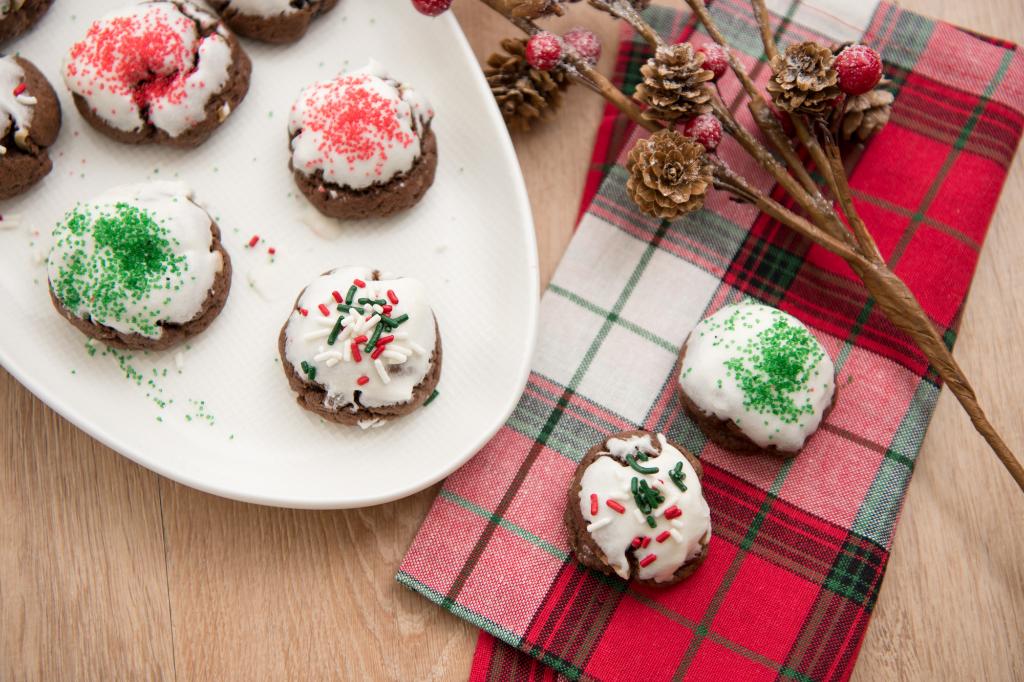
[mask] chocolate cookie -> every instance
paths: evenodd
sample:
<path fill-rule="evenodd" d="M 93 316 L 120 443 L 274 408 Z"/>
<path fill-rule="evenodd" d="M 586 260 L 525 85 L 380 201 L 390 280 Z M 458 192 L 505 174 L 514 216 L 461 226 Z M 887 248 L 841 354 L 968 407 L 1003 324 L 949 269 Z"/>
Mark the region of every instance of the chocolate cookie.
<path fill-rule="evenodd" d="M 117 348 L 159 350 L 170 347 L 207 329 L 223 308 L 231 288 L 231 261 L 220 241 L 220 230 L 207 212 L 192 201 L 191 191 L 181 182 L 155 182 L 115 188 L 72 210 L 54 232 L 54 244 L 47 263 L 51 298 L 56 310 L 87 336 Z"/>
<path fill-rule="evenodd" d="M 795 456 L 827 417 L 837 397 L 834 366 L 825 349 L 801 322 L 783 311 L 761 304 L 745 302 L 727 306 L 700 322 L 684 343 L 679 360 L 679 395 L 685 411 L 711 441 L 728 450 L 742 454 L 764 454 L 787 458 Z"/>
<path fill-rule="evenodd" d="M 0 43 L 4 42 L 20 35 L 33 26 L 48 10 L 54 0 L 5 0 L 0 2 Z"/>
<path fill-rule="evenodd" d="M 322 274 L 301 292 L 291 314 L 280 332 L 278 345 L 283 368 L 300 406 L 336 423 L 367 428 L 380 426 L 390 420 L 411 413 L 429 399 L 439 380 L 442 362 L 441 340 L 436 320 L 427 302 L 425 289 L 418 281 L 408 278 L 382 278 L 380 271 L 359 267 L 345 267 Z"/>
<path fill-rule="evenodd" d="M 417 204 L 433 183 L 437 164 L 437 141 L 431 129 L 433 109 L 415 90 L 387 76 L 379 64 L 372 62 L 361 70 L 309 86 L 301 94 L 292 108 L 289 123 L 291 157 L 289 164 L 299 189 L 321 213 L 334 218 L 359 218 L 382 217 Z"/>
<path fill-rule="evenodd" d="M 195 148 L 204 142 L 240 104 L 248 91 L 252 63 L 234 35 L 215 16 L 183 0 L 152 0 L 125 8 L 92 23 L 83 39 L 72 47 L 64 63 L 63 76 L 81 115 L 96 129 L 115 140 L 130 144 L 159 144 L 181 148 Z"/>
<path fill-rule="evenodd" d="M 565 517 L 570 545 L 580 563 L 597 571 L 650 585 L 661 586 L 677 583 L 693 574 L 707 556 L 711 534 L 710 511 L 702 493 L 703 470 L 698 458 L 681 446 L 668 442 L 664 435 L 641 431 L 630 431 L 612 435 L 590 449 L 578 466 L 568 493 Z"/>
<path fill-rule="evenodd" d="M 2 56 L 0 60 L 0 199 L 7 199 L 23 193 L 49 173 L 53 166 L 47 150 L 56 140 L 61 126 L 61 108 L 55 92 L 50 84 L 34 64 L 19 56 Z"/>
<path fill-rule="evenodd" d="M 314 19 L 332 9 L 338 4 L 338 0 L 210 0 L 210 4 L 221 16 L 229 27 L 239 35 L 270 43 L 288 43 L 296 41 L 304 35 Z"/>

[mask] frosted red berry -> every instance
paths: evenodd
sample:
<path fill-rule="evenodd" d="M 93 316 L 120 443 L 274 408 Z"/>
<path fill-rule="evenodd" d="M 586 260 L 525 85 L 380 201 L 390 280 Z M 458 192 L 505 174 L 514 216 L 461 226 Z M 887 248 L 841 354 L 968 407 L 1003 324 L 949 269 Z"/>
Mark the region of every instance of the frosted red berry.
<path fill-rule="evenodd" d="M 729 68 L 728 57 L 724 48 L 715 43 L 709 43 L 698 48 L 697 52 L 704 54 L 703 68 L 714 72 L 714 80 L 717 80 L 723 76 Z"/>
<path fill-rule="evenodd" d="M 550 32 L 544 31 L 531 36 L 527 43 L 525 52 L 527 61 L 532 67 L 542 71 L 548 71 L 554 68 L 562 58 L 563 46 L 561 38 Z"/>
<path fill-rule="evenodd" d="M 840 88 L 844 93 L 854 96 L 866 93 L 873 89 L 880 81 L 882 74 L 882 60 L 878 52 L 866 45 L 858 44 L 846 48 L 835 58 L 835 65 L 838 75 Z"/>
<path fill-rule="evenodd" d="M 437 16 L 443 13 L 449 9 L 453 0 L 412 0 L 413 6 L 421 13 L 428 16 Z"/>
<path fill-rule="evenodd" d="M 600 58 L 601 52 L 601 43 L 597 36 L 591 31 L 582 27 L 575 27 L 564 33 L 562 37 L 565 43 L 572 47 L 581 57 L 591 64 L 596 64 Z"/>
<path fill-rule="evenodd" d="M 712 114 L 702 114 L 687 122 L 684 128 L 683 132 L 685 136 L 692 138 L 701 144 L 706 150 L 710 152 L 715 150 L 721 141 L 722 137 L 722 127 L 720 121 Z"/>

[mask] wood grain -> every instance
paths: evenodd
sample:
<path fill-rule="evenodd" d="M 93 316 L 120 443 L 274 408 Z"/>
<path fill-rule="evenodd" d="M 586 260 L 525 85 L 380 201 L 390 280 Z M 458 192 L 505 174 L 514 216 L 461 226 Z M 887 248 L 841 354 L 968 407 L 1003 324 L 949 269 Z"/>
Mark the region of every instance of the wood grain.
<path fill-rule="evenodd" d="M 0 369 L 0 679 L 352 679 L 463 680 L 467 676 L 477 631 L 396 585 L 392 576 L 437 488 L 393 504 L 355 511 L 305 512 L 264 508 L 219 499 L 164 480 L 113 453 L 62 420 Z M 895 542 L 890 567 L 855 674 L 856 679 L 1023 679 L 1024 673 L 1024 545 L 1019 530 L 1024 519 L 1024 502 L 949 394 L 944 392 L 925 443 Z M 1024 211 L 1024 158 L 1018 154 L 981 260 L 956 352 L 994 422 L 1017 452 L 1024 452 L 1024 355 L 1017 350 L 1024 328 L 1023 236 L 1018 219 Z M 569 93 L 562 117 L 516 140 L 536 220 L 543 282 L 547 282 L 570 238 L 602 103 L 580 87 Z M 907 7 L 992 34 L 1024 40 L 1024 6 L 1017 0 L 904 0 Z M 478 56 L 485 56 L 510 29 L 473 0 L 456 0 L 456 12 Z M 614 46 L 618 29 L 605 19 L 576 5 L 556 26 L 580 23 L 597 30 L 606 46 Z M 610 48 L 599 66 L 607 74 L 613 61 Z"/>

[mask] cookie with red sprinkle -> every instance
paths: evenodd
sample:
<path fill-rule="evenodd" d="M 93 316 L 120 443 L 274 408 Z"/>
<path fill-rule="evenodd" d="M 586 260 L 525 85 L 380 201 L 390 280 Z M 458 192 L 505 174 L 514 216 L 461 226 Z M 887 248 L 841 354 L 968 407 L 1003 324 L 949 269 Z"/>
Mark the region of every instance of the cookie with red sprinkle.
<path fill-rule="evenodd" d="M 0 42 L 4 42 L 20 35 L 33 27 L 47 11 L 52 4 L 53 0 L 3 0 L 0 4 Z"/>
<path fill-rule="evenodd" d="M 47 175 L 53 168 L 47 149 L 56 141 L 61 125 L 61 108 L 56 94 L 45 76 L 28 60 L 19 56 L 0 56 L 0 199 L 7 199 L 23 193 Z"/>
<path fill-rule="evenodd" d="M 218 12 L 229 27 L 239 35 L 269 43 L 279 44 L 295 42 L 304 36 L 313 20 L 331 10 L 338 4 L 338 0 L 209 0 L 209 4 Z"/>
<path fill-rule="evenodd" d="M 300 406 L 332 422 L 369 429 L 377 427 L 410 413 L 434 399 L 442 366 L 441 342 L 436 319 L 429 304 L 426 289 L 417 279 L 383 276 L 379 271 L 363 267 L 342 267 L 319 276 L 301 292 L 279 335 L 279 352 L 284 372 Z"/>
<path fill-rule="evenodd" d="M 437 142 L 431 127 L 434 111 L 428 101 L 411 87 L 390 77 L 380 64 L 371 61 L 366 67 L 326 81 L 317 82 L 304 89 L 292 107 L 289 120 L 290 166 L 299 189 L 320 212 L 330 217 L 355 219 L 385 216 L 411 207 L 420 201 L 433 182 L 437 163 Z"/>
<path fill-rule="evenodd" d="M 189 149 L 202 144 L 240 104 L 248 90 L 252 64 L 233 33 L 215 16 L 184 0 L 151 0 L 126 7 L 93 22 L 82 39 L 71 47 L 64 61 L 63 78 L 81 115 L 97 130 L 118 141 L 131 144 L 153 143 Z"/>
<path fill-rule="evenodd" d="M 569 489 L 565 516 L 570 546 L 581 564 L 603 573 L 653 586 L 672 585 L 692 575 L 707 556 L 711 535 L 710 509 L 703 496 L 701 482 L 703 471 L 699 460 L 683 447 L 668 441 L 663 434 L 644 431 L 626 431 L 609 436 L 593 447 L 581 460 Z"/>

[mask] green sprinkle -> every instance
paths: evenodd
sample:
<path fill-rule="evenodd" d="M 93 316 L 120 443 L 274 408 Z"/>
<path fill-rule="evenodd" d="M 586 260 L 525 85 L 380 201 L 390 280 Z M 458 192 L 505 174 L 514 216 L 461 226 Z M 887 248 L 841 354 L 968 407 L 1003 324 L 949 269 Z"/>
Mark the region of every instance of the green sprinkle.
<path fill-rule="evenodd" d="M 353 284 L 349 289 L 346 295 L 345 300 L 345 304 L 351 305 L 354 297 L 357 292 L 357 286 Z"/>
<path fill-rule="evenodd" d="M 343 318 L 339 316 L 339 317 L 327 338 L 327 345 L 334 345 L 343 328 Z"/>
<path fill-rule="evenodd" d="M 383 325 L 377 324 L 370 338 L 364 347 L 364 352 L 372 352 L 378 340 L 383 332 Z"/>
<path fill-rule="evenodd" d="M 361 307 L 353 306 L 346 304 L 339 304 L 336 309 L 341 312 L 348 312 L 354 310 L 360 314 L 365 314 L 365 309 Z"/>
<path fill-rule="evenodd" d="M 428 405 L 436 399 L 439 394 L 439 390 L 434 389 L 423 405 L 424 406 Z"/>
<path fill-rule="evenodd" d="M 643 474 L 653 474 L 659 471 L 658 467 L 644 467 L 637 463 L 632 454 L 626 456 L 626 461 L 636 472 Z"/>
<path fill-rule="evenodd" d="M 687 492 L 687 487 L 684 483 L 686 476 L 685 472 L 682 470 L 683 462 L 677 462 L 676 466 L 669 473 L 670 480 L 683 492 Z"/>
<path fill-rule="evenodd" d="M 651 528 L 655 528 L 656 526 L 656 521 L 653 516 L 649 515 L 647 515 L 646 520 L 648 524 Z"/>

